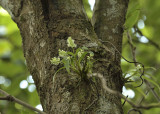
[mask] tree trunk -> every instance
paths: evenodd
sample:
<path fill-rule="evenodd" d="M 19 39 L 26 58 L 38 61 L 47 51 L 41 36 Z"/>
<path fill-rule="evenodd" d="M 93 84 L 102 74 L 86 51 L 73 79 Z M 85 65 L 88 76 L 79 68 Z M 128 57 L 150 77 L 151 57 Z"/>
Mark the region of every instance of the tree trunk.
<path fill-rule="evenodd" d="M 92 24 L 87 17 L 81 0 L 0 0 L 0 5 L 8 11 L 12 17 L 12 18 L 17 24 L 20 30 L 23 40 L 23 47 L 24 55 L 26 59 L 28 68 L 32 76 L 33 76 L 43 109 L 47 114 L 72 113 L 85 113 L 90 114 L 94 113 L 99 114 L 119 114 L 123 113 L 121 104 L 121 100 L 118 96 L 108 93 L 102 88 L 100 80 L 96 78 L 96 83 L 94 84 L 89 81 L 81 81 L 79 84 L 79 77 L 75 75 L 76 76 L 71 76 L 64 70 L 60 71 L 54 78 L 53 76 L 56 71 L 61 67 L 55 66 L 50 63 L 51 58 L 58 56 L 58 49 L 68 50 L 66 42 L 67 39 L 70 35 L 74 40 L 78 47 L 85 46 L 89 46 L 95 55 L 95 60 L 99 60 L 94 64 L 94 73 L 102 73 L 107 82 L 107 86 L 114 90 L 121 92 L 123 84 L 122 76 L 120 65 L 120 55 L 118 55 L 113 47 L 109 44 L 104 42 L 104 44 L 114 53 L 110 53 L 100 46 L 96 45 L 99 39 L 103 42 L 104 41 L 109 41 L 121 52 L 122 43 L 123 27 L 127 6 L 125 0 L 97 0 L 94 9 L 94 15 L 92 19 Z"/>

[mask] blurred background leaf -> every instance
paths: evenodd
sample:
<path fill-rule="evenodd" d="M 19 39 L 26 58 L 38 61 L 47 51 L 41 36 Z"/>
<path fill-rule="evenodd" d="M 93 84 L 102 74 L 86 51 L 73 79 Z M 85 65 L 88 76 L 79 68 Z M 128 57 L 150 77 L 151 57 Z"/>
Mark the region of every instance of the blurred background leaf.
<path fill-rule="evenodd" d="M 31 84 L 31 78 L 30 79 L 30 80 L 27 80 L 28 77 L 31 77 L 30 75 L 26 67 L 25 59 L 23 55 L 22 48 L 22 41 L 19 30 L 16 24 L 12 21 L 10 16 L 9 15 L 5 10 L 0 7 L 0 88 L 4 90 L 10 94 L 30 104 L 35 107 L 39 104 L 40 104 L 38 96 L 36 90 L 35 86 L 32 82 Z M 35 114 L 35 112 L 29 110 L 24 107 L 20 106 L 17 104 L 10 102 L 4 101 L 0 101 L 0 112 L 3 114 L 13 114 L 13 112 L 16 114 Z"/>
<path fill-rule="evenodd" d="M 137 62 L 138 61 L 144 64 L 145 68 L 145 75 L 143 76 L 151 85 L 154 90 L 157 94 L 158 95 L 160 95 L 160 88 L 159 90 L 160 82 L 160 51 L 160 16 L 158 12 L 160 11 L 160 1 L 158 0 L 130 0 L 130 1 L 126 17 L 126 22 L 124 26 L 125 26 L 126 30 L 124 33 L 123 40 L 123 46 L 122 55 L 126 58 L 131 61 L 133 61 L 132 51 L 129 43 L 128 42 L 127 34 L 127 30 L 131 36 L 134 48 L 135 47 L 136 47 L 135 52 Z M 136 88 L 134 87 L 140 83 L 137 79 L 135 82 L 133 82 L 125 84 L 125 87 L 134 91 L 135 95 L 132 99 L 137 104 L 141 102 L 141 104 L 147 104 L 155 102 L 156 103 L 160 102 L 154 96 L 149 88 L 145 82 L 140 88 Z M 129 64 L 123 60 L 122 60 L 121 64 L 123 72 L 125 76 L 129 75 L 131 69 L 135 69 L 135 68 L 134 64 Z M 139 110 L 144 114 L 159 114 L 160 110 L 159 108 L 152 108 L 154 109 L 146 110 Z M 124 107 L 124 113 L 126 114 L 131 107 L 127 102 Z M 134 111 L 130 113 L 133 114 L 138 113 Z"/>

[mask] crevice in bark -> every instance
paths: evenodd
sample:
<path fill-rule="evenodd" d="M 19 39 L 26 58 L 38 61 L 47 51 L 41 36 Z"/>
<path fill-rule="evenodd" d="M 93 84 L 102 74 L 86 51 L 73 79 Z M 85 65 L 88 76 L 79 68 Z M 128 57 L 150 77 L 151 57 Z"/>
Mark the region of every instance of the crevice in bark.
<path fill-rule="evenodd" d="M 123 30 L 123 26 L 125 18 L 126 8 L 127 8 L 126 3 L 125 1 L 121 0 L 105 0 L 107 1 L 100 0 L 96 0 L 96 2 L 94 8 L 92 20 L 92 24 L 94 27 L 94 29 L 98 37 L 98 38 L 102 40 L 102 42 L 108 41 L 111 42 L 121 53 L 122 42 Z M 106 83 L 108 87 L 114 90 L 121 92 L 123 84 L 122 73 L 120 66 L 120 61 L 121 55 L 118 53 L 116 51 L 109 43 L 102 43 L 105 45 L 114 53 L 113 55 L 109 55 L 105 58 L 107 62 L 108 61 L 109 61 L 109 65 L 105 67 L 108 71 L 108 73 L 103 74 L 105 78 L 107 83 Z M 123 111 L 121 107 L 121 102 L 120 98 L 115 95 L 112 95 L 108 93 L 105 95 L 104 95 L 111 104 L 115 104 L 118 108 L 119 109 L 119 113 L 122 113 Z M 117 113 L 115 110 L 113 113 Z"/>
<path fill-rule="evenodd" d="M 44 19 L 45 21 L 49 21 L 49 5 L 48 0 L 41 0 L 41 2 L 43 13 L 42 14 L 44 15 Z"/>
<path fill-rule="evenodd" d="M 17 14 L 13 15 L 16 17 L 19 17 L 23 8 L 23 0 L 21 0 L 20 3 L 20 7 L 18 9 Z"/>

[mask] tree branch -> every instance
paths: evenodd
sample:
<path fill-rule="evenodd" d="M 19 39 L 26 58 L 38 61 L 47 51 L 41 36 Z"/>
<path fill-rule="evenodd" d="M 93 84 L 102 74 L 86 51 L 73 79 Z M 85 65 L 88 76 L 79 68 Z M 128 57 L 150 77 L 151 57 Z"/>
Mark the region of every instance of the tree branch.
<path fill-rule="evenodd" d="M 133 111 L 140 113 L 138 114 L 142 114 L 140 110 L 134 109 L 130 109 L 127 114 L 131 114 L 129 113 Z"/>
<path fill-rule="evenodd" d="M 137 105 L 135 104 L 130 100 L 124 96 L 124 95 L 117 91 L 111 89 L 107 87 L 107 85 L 105 79 L 102 74 L 98 73 L 94 73 L 88 77 L 93 77 L 91 76 L 96 77 L 97 77 L 101 80 L 102 86 L 106 91 L 112 94 L 116 95 L 125 100 L 133 107 L 139 109 L 147 109 L 160 107 L 160 103 L 154 103 L 147 105 Z"/>
<path fill-rule="evenodd" d="M 6 96 L 7 97 L 1 97 L 0 100 L 6 100 L 15 102 L 31 110 L 38 112 L 40 114 L 45 114 L 47 113 L 43 112 L 40 110 L 36 108 L 35 108 L 28 104 L 18 99 L 13 96 L 12 96 L 6 92 L 1 89 L 0 88 L 0 93 Z"/>
<path fill-rule="evenodd" d="M 129 31 L 127 31 L 128 42 L 130 45 L 130 47 L 132 51 L 133 61 L 135 62 L 135 66 L 137 66 L 136 59 L 136 57 L 135 52 L 136 48 L 133 44 L 131 34 L 130 36 Z"/>
<path fill-rule="evenodd" d="M 133 44 L 132 42 L 132 38 L 128 31 L 127 32 L 128 42 L 129 42 L 132 52 L 134 63 L 135 61 L 135 66 L 137 66 L 136 61 L 136 55 L 135 54 L 136 48 Z M 154 90 L 154 89 L 151 85 L 147 80 L 144 80 L 145 83 L 151 91 L 155 98 L 156 98 L 159 103 L 160 101 L 160 99 L 158 95 Z M 136 29 L 138 33 L 140 33 L 141 36 L 143 36 L 142 32 L 141 32 L 138 28 Z"/>
<path fill-rule="evenodd" d="M 160 50 L 160 45 L 153 41 L 149 38 L 146 37 L 138 28 L 139 27 L 134 27 L 134 28 L 138 34 L 139 33 L 141 36 L 145 36 L 148 40 L 149 42 L 148 43 L 152 45 L 159 50 Z"/>
<path fill-rule="evenodd" d="M 128 60 L 120 54 L 122 53 L 120 52 L 119 51 L 112 43 L 108 41 L 104 41 L 100 40 L 101 42 L 105 42 L 109 44 L 114 48 L 117 53 L 118 51 L 118 53 L 120 56 L 121 57 L 127 62 L 130 63 L 138 64 L 142 65 L 142 69 L 143 67 L 142 72 L 140 76 L 141 81 L 142 81 L 140 85 L 139 85 L 135 87 L 140 87 L 143 83 L 143 78 L 142 77 L 144 74 L 144 65 L 141 63 L 136 61 L 132 61 L 134 62 Z M 102 43 L 102 45 L 103 45 L 103 44 Z"/>
<path fill-rule="evenodd" d="M 144 80 L 144 81 L 147 86 L 151 91 L 154 96 L 157 100 L 159 103 L 160 101 L 160 99 L 158 95 L 154 90 L 154 86 L 153 88 L 152 85 L 146 80 Z"/>
<path fill-rule="evenodd" d="M 122 38 L 123 34 L 122 30 L 125 20 L 126 10 L 128 6 L 128 4 L 127 0 L 113 0 L 115 1 L 109 0 L 96 0 L 95 2 L 92 19 L 91 20 L 92 24 L 94 27 L 94 29 L 99 39 L 101 39 L 103 41 L 108 41 L 112 43 L 117 48 L 119 52 L 121 52 L 122 44 Z M 112 56 L 116 59 L 114 60 L 117 61 L 120 65 L 120 61 L 121 57 L 115 53 L 114 54 L 110 56 Z M 109 50 L 113 50 L 108 43 L 106 46 Z M 114 9 L 115 8 L 117 9 Z"/>
<path fill-rule="evenodd" d="M 13 20 L 14 18 L 19 16 L 23 7 L 23 1 L 25 0 L 0 0 L 0 4 L 6 11 L 7 9 L 7 11 L 11 16 Z"/>

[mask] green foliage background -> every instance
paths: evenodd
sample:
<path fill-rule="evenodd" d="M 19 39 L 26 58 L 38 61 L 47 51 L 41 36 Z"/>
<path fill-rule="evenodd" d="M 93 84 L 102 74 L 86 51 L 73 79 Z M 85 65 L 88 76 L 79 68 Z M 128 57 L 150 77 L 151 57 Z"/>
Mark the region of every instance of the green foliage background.
<path fill-rule="evenodd" d="M 129 32 L 132 38 L 133 44 L 136 48 L 135 55 L 136 53 L 136 60 L 144 64 L 145 66 L 145 73 L 144 78 L 149 80 L 150 84 L 151 83 L 158 95 L 160 94 L 160 83 L 159 85 L 160 77 L 160 21 L 160 17 L 159 13 L 160 9 L 160 0 L 130 0 L 130 1 L 126 17 L 126 22 L 124 25 L 125 30 L 123 40 L 123 46 L 122 55 L 128 60 L 132 61 L 133 56 L 132 55 L 132 51 L 129 44 L 126 31 L 130 31 Z M 28 87 L 25 89 L 21 89 L 19 85 L 22 80 L 27 80 L 28 76 L 30 75 L 26 67 L 25 59 L 23 55 L 22 48 L 22 42 L 19 30 L 18 31 L 17 25 L 13 22 L 8 14 L 2 12 L 2 8 L 0 8 L 0 88 L 4 90 L 10 94 L 36 107 L 40 102 L 36 90 L 32 92 L 27 91 L 30 84 L 33 84 L 28 82 Z M 138 104 L 141 98 L 144 97 L 142 104 L 148 104 L 154 102 L 154 103 L 158 102 L 150 90 L 147 95 L 145 94 L 148 89 L 144 83 L 139 89 L 134 87 L 140 84 L 140 79 L 138 78 L 139 74 L 136 74 L 132 79 L 137 81 L 132 83 L 128 83 L 124 86 L 128 89 L 134 91 L 135 95 L 132 99 L 136 105 L 136 103 Z M 30 114 L 35 113 L 27 109 L 16 104 L 5 101 L 0 101 L 0 111 L 3 114 L 12 114 L 13 112 L 17 114 L 21 113 L 24 114 Z M 122 60 L 122 64 L 121 64 L 124 75 L 129 75 L 135 70 L 135 66 Z M 160 110 L 159 108 L 155 108 L 148 110 L 141 110 L 143 114 L 159 114 Z M 84 0 L 84 6 L 87 12 L 87 14 L 91 19 L 92 13 L 88 0 Z M 128 103 L 125 103 L 124 108 L 124 113 L 126 114 L 131 107 Z M 135 114 L 135 112 L 132 113 Z"/>
<path fill-rule="evenodd" d="M 19 85 L 22 80 L 27 80 L 28 76 L 30 75 L 26 67 L 25 59 L 23 55 L 22 46 L 22 41 L 21 36 L 16 24 L 12 21 L 10 16 L 0 7 L 0 88 L 4 90 L 10 94 L 32 105 L 33 106 L 37 106 L 39 103 L 40 105 L 39 100 L 36 90 L 32 91 L 34 92 L 29 92 L 28 89 L 29 85 L 33 85 L 33 83 L 29 83 L 28 81 L 28 87 L 25 89 L 21 89 Z M 13 114 L 13 112 L 16 114 L 22 114 L 20 113 L 27 114 L 34 114 L 34 112 L 27 109 L 17 104 L 5 101 L 0 101 L 0 112 L 3 114 Z"/>

